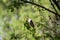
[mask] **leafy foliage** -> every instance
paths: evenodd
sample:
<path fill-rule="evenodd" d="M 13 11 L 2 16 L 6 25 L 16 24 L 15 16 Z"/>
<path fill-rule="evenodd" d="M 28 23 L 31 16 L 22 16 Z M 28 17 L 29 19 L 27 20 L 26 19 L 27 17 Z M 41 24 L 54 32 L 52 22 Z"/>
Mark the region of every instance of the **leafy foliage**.
<path fill-rule="evenodd" d="M 60 35 L 59 37 L 60 31 L 59 32 L 60 26 L 59 28 L 60 24 L 60 20 L 59 18 L 60 17 L 56 17 L 56 15 L 48 11 L 43 8 L 39 7 L 38 6 L 27 3 L 26 2 L 26 1 L 30 1 L 30 2 L 39 4 L 55 12 L 55 11 L 51 4 L 49 0 L 42 0 L 44 1 L 40 0 L 0 0 L 0 24 L 2 28 L 3 31 L 2 32 L 3 40 L 60 40 Z M 32 26 L 31 28 L 28 22 L 28 18 L 31 18 L 33 21 L 35 25 L 34 29 Z M 55 5 L 56 10 L 60 12 L 56 7 Z M 59 20 L 56 20 L 56 18 L 58 18 L 59 19 Z"/>

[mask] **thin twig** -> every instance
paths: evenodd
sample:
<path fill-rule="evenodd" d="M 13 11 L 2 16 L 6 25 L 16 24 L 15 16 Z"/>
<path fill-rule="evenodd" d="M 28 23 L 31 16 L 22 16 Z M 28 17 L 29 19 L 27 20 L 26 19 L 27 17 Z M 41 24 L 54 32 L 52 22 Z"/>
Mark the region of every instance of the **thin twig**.
<path fill-rule="evenodd" d="M 53 3 L 52 4 L 52 0 L 49 0 L 56 13 L 58 13 Z"/>

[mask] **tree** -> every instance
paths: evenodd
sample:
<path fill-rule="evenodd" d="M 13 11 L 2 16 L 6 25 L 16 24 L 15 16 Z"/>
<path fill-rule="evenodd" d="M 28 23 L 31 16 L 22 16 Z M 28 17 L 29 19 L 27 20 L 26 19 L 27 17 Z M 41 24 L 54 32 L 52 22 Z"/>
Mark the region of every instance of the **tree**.
<path fill-rule="evenodd" d="M 59 29 L 60 29 L 59 25 L 60 27 L 59 18 L 60 17 L 59 12 L 60 12 L 56 7 L 52 0 L 42 0 L 44 1 L 40 0 L 32 0 L 34 1 L 30 0 L 4 0 L 6 1 L 2 0 L 1 0 L 0 5 L 1 5 L 0 8 L 1 8 L 0 11 L 1 15 L 0 13 L 0 19 L 3 21 L 1 21 L 3 29 L 3 40 L 60 40 L 59 36 L 60 38 L 59 33 L 60 35 L 59 31 L 60 33 Z M 31 27 L 30 26 L 28 22 L 27 23 L 28 20 L 26 19 L 31 18 L 33 21 L 35 25 L 35 28 Z M 59 20 L 56 20 L 57 19 Z"/>

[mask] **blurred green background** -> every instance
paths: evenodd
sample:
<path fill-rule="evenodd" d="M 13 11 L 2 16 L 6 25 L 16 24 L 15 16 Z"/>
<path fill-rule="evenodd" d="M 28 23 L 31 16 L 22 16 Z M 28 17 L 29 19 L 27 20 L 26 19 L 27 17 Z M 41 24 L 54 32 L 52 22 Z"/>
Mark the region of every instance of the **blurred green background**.
<path fill-rule="evenodd" d="M 28 3 L 24 3 L 23 1 L 19 0 L 0 0 L 0 37 L 1 35 L 0 40 L 60 40 L 60 20 L 58 17 L 59 20 L 55 20 L 57 19 L 56 15 L 42 8 Z M 25 1 L 30 1 L 30 2 L 38 4 L 43 6 L 55 12 L 55 11 L 50 2 L 50 0 L 27 0 Z M 35 26 L 34 28 L 30 26 L 28 22 L 27 23 L 28 18 L 32 19 L 33 22 Z M 59 14 L 60 12 L 57 8 L 55 4 L 54 5 L 55 7 L 58 12 Z"/>

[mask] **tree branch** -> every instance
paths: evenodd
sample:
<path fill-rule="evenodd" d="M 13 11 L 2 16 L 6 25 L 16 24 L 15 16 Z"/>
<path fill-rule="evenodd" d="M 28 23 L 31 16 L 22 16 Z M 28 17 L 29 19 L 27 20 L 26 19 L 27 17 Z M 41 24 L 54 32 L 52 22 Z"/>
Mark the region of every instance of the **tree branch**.
<path fill-rule="evenodd" d="M 60 15 L 56 13 L 45 7 L 35 3 L 28 1 L 20 0 L 24 2 L 24 3 L 28 3 L 34 5 L 35 5 L 44 9 L 60 17 Z"/>
<path fill-rule="evenodd" d="M 52 0 L 49 0 L 52 6 L 56 12 L 57 13 L 58 13 L 55 7 L 54 8 L 54 3 L 53 5 Z"/>

